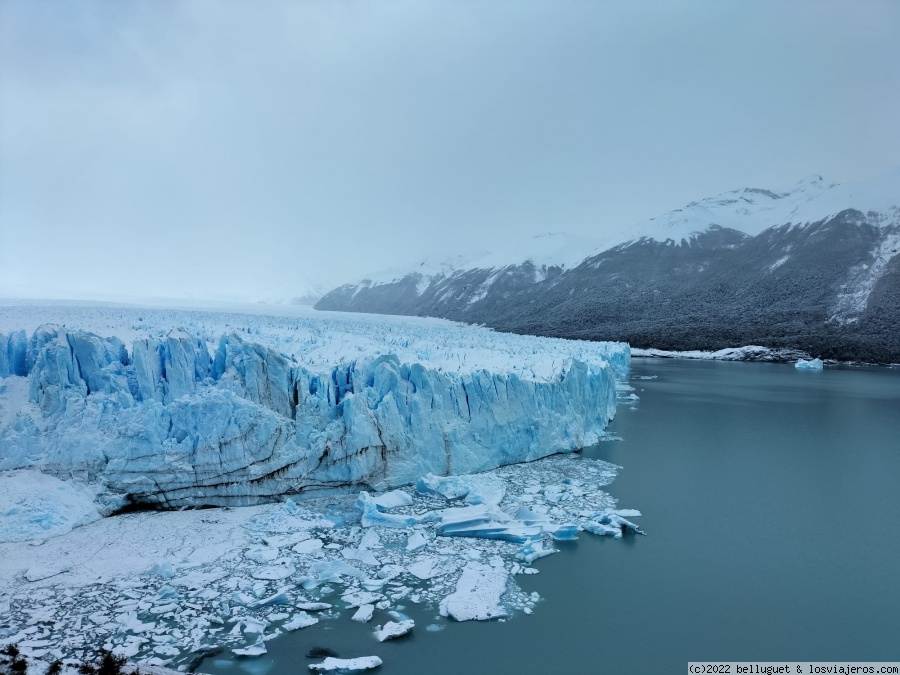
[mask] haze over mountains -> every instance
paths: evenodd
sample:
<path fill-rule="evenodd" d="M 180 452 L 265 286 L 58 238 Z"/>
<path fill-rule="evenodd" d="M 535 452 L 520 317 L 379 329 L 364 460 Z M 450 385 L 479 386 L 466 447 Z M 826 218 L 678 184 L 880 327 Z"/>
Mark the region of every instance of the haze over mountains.
<path fill-rule="evenodd" d="M 634 346 L 676 350 L 713 349 L 750 344 L 797 349 L 828 358 L 882 362 L 900 362 L 900 169 L 868 182 L 837 185 L 813 175 L 787 190 L 744 188 L 699 200 L 646 222 L 621 228 L 616 234 L 599 239 L 554 234 L 514 243 L 501 252 L 425 260 L 405 270 L 389 270 L 330 291 L 315 306 L 319 309 L 430 316 L 484 324 L 505 331 L 597 340 L 627 340 Z"/>

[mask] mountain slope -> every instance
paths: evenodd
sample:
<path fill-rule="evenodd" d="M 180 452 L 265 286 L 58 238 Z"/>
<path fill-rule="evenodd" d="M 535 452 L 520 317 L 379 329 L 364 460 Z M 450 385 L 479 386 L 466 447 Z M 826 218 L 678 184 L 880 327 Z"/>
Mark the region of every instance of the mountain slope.
<path fill-rule="evenodd" d="M 792 191 L 739 190 L 696 202 L 661 217 L 618 232 L 573 266 L 572 257 L 554 266 L 549 256 L 489 267 L 485 256 L 430 276 L 406 274 L 387 282 L 365 282 L 338 288 L 325 295 L 316 308 L 436 316 L 484 324 L 505 331 L 574 338 L 629 340 L 633 346 L 669 349 L 715 349 L 746 344 L 803 349 L 824 357 L 882 362 L 900 360 L 900 174 L 896 172 L 858 185 L 827 185 L 819 178 L 801 182 Z"/>

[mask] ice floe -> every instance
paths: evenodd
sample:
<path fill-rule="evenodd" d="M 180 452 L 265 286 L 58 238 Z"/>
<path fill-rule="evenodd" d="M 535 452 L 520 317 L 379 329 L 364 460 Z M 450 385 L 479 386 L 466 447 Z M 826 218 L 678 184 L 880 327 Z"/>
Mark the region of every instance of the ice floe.
<path fill-rule="evenodd" d="M 540 597 L 521 591 L 515 577 L 536 573 L 540 559 L 583 531 L 620 537 L 623 529 L 637 532 L 635 510 L 621 509 L 604 489 L 617 474 L 614 465 L 574 455 L 559 455 L 527 464 L 511 465 L 483 475 L 460 476 L 455 490 L 406 491 L 410 499 L 389 498 L 382 513 L 416 521 L 407 527 L 361 526 L 363 512 L 383 494 L 342 494 L 236 509 L 130 514 L 97 521 L 34 546 L 21 542 L 0 543 L 0 598 L 9 598 L 8 607 L 0 603 L 0 641 L 40 639 L 41 645 L 26 648 L 41 658 L 87 658 L 97 646 L 109 648 L 137 663 L 153 663 L 178 668 L 213 650 L 223 647 L 243 659 L 262 652 L 268 641 L 282 634 L 351 620 L 377 623 L 382 634 L 390 624 L 404 625 L 403 603 L 413 602 L 432 607 L 444 617 L 427 630 L 440 629 L 441 621 L 498 620 L 534 611 Z M 467 503 L 475 485 L 503 485 L 499 503 Z"/>
<path fill-rule="evenodd" d="M 322 663 L 309 665 L 310 670 L 318 672 L 335 672 L 348 673 L 359 672 L 376 668 L 382 665 L 382 660 L 376 656 L 367 656 L 348 659 L 343 659 L 332 657 L 325 658 Z"/>

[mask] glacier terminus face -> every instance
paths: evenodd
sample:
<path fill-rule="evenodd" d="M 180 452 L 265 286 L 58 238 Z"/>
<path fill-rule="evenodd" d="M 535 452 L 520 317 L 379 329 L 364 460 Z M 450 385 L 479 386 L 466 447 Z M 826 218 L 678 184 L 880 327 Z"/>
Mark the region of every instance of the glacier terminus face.
<path fill-rule="evenodd" d="M 467 474 L 574 450 L 594 443 L 615 412 L 616 380 L 627 373 L 630 355 L 627 344 L 581 342 L 513 335 L 441 321 L 345 315 L 300 310 L 300 315 L 275 316 L 100 307 L 63 308 L 15 306 L 4 308 L 0 338 L 0 470 L 31 469 L 92 485 L 102 515 L 133 504 L 168 508 L 208 505 L 251 505 L 291 494 L 357 486 L 379 490 L 413 483 L 425 474 Z"/>

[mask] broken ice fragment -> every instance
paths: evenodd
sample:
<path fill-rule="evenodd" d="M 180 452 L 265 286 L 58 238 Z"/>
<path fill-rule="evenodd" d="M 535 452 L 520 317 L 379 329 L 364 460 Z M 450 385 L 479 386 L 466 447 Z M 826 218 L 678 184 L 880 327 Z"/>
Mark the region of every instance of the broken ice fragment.
<path fill-rule="evenodd" d="M 407 516 L 384 513 L 380 510 L 371 495 L 366 491 L 361 491 L 357 500 L 356 505 L 362 512 L 361 523 L 363 527 L 377 526 L 399 528 L 405 528 L 417 524 L 421 520 L 414 516 Z"/>
<path fill-rule="evenodd" d="M 319 619 L 312 616 L 303 611 L 300 611 L 288 622 L 281 627 L 288 631 L 293 631 L 314 625 L 319 622 Z"/>
<path fill-rule="evenodd" d="M 373 497 L 372 501 L 378 509 L 383 511 L 399 507 L 412 505 L 413 501 L 412 497 L 404 491 L 400 490 L 395 490 L 379 495 Z"/>
<path fill-rule="evenodd" d="M 369 621 L 373 617 L 374 609 L 375 609 L 373 604 L 364 604 L 359 606 L 359 608 L 351 618 L 351 620 L 364 623 Z"/>
<path fill-rule="evenodd" d="M 300 555 L 312 553 L 323 548 L 323 544 L 322 539 L 314 538 L 302 541 L 293 546 L 291 550 Z"/>
<path fill-rule="evenodd" d="M 398 622 L 390 621 L 385 624 L 381 629 L 375 631 L 375 637 L 381 642 L 403 636 L 410 632 L 414 626 L 414 622 L 412 619 Z"/>
<path fill-rule="evenodd" d="M 242 648 L 236 648 L 231 650 L 236 656 L 250 657 L 254 657 L 266 654 L 267 650 L 262 636 L 253 644 Z"/>
<path fill-rule="evenodd" d="M 443 599 L 440 604 L 440 615 L 448 616 L 458 621 L 498 619 L 509 614 L 501 604 L 501 598 L 506 589 L 508 575 L 503 568 L 472 561 L 468 563 L 458 581 L 455 592 Z"/>
<path fill-rule="evenodd" d="M 536 559 L 558 552 L 556 549 L 549 548 L 545 548 L 542 542 L 537 541 L 535 542 L 525 542 L 516 554 L 515 558 L 527 564 L 531 564 Z"/>
<path fill-rule="evenodd" d="M 406 551 L 413 553 L 420 551 L 427 545 L 427 540 L 421 532 L 416 531 L 408 537 L 406 545 Z"/>
<path fill-rule="evenodd" d="M 322 663 L 309 665 L 309 670 L 320 672 L 343 672 L 347 673 L 358 672 L 379 667 L 383 662 L 378 656 L 367 656 L 350 659 L 343 659 L 331 657 L 326 658 Z"/>

